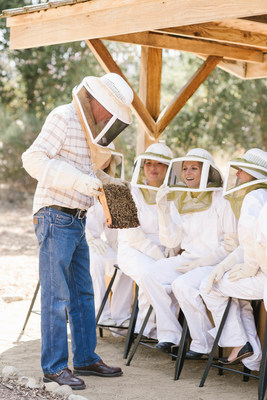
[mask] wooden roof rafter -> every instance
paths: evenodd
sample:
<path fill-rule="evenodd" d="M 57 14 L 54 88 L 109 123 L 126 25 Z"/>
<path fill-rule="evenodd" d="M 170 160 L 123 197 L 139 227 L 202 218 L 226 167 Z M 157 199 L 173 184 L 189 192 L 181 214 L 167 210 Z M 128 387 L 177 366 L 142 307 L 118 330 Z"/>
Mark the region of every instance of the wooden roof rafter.
<path fill-rule="evenodd" d="M 157 139 L 164 130 L 186 103 L 188 99 L 192 96 L 199 87 L 214 69 L 219 62 L 221 61 L 222 57 L 213 56 L 209 56 L 200 68 L 184 86 L 173 100 L 162 112 L 159 116 L 156 121 L 154 119 L 139 97 L 134 90 L 134 99 L 131 107 L 139 120 L 142 124 L 145 131 L 151 140 Z M 115 72 L 121 75 L 129 84 L 131 86 L 127 79 L 104 45 L 98 38 L 93 40 L 85 40 L 88 46 L 95 56 L 100 64 L 106 72 Z M 159 89 L 159 96 L 160 94 L 160 87 Z"/>
<path fill-rule="evenodd" d="M 151 32 L 143 32 L 109 37 L 103 37 L 102 39 L 113 41 L 136 44 L 139 45 L 160 48 L 171 49 L 193 53 L 197 54 L 199 53 L 209 55 L 214 55 L 219 57 L 223 57 L 228 59 L 239 60 L 250 62 L 263 63 L 264 61 L 264 52 L 260 49 L 258 49 L 223 43 L 218 43 L 211 41 L 207 42 L 207 40 L 197 40 L 190 37 L 188 38 L 166 34 Z"/>
<path fill-rule="evenodd" d="M 253 0 L 253 6 L 250 0 L 200 0 L 111 0 L 54 0 L 34 6 L 27 6 L 17 9 L 3 11 L 3 15 L 7 20 L 7 25 L 10 29 L 10 49 L 22 49 L 84 40 L 106 72 L 117 72 L 127 80 L 101 40 L 107 40 L 140 45 L 142 49 L 139 90 L 139 95 L 135 92 L 132 107 L 141 128 L 146 134 L 146 144 L 156 140 L 201 84 L 217 66 L 230 73 L 244 79 L 250 79 L 267 77 L 267 0 Z M 169 105 L 160 113 L 160 97 L 162 49 L 171 49 L 192 53 L 204 60 L 200 68 L 184 86 Z M 153 71 L 153 63 L 157 64 Z"/>

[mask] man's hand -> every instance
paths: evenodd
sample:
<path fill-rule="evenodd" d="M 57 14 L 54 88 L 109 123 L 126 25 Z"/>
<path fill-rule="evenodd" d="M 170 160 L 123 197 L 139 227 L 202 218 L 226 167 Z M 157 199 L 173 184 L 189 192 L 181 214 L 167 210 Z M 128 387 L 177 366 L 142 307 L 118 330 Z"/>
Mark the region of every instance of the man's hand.
<path fill-rule="evenodd" d="M 99 189 L 103 187 L 101 180 L 97 178 L 92 177 L 85 174 L 80 174 L 82 175 L 79 175 L 73 186 L 74 189 L 83 194 L 87 196 L 97 196 L 102 195 L 102 193 Z"/>

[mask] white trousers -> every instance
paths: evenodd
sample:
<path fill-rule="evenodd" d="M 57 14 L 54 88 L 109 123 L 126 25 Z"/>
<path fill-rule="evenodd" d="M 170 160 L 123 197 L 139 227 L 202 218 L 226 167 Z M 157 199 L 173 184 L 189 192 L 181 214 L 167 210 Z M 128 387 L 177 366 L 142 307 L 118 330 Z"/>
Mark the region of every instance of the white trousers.
<path fill-rule="evenodd" d="M 218 327 L 222 318 L 229 297 L 233 297 L 228 316 L 219 343 L 221 347 L 236 347 L 244 345 L 248 340 L 253 348 L 254 354 L 250 357 L 246 358 L 242 361 L 245 366 L 252 370 L 259 370 L 261 355 L 261 345 L 256 330 L 252 309 L 250 304 L 247 300 L 253 300 L 264 299 L 266 309 L 267 289 L 267 275 L 259 271 L 255 277 L 250 277 L 231 282 L 228 278 L 227 272 L 218 283 L 213 285 L 211 292 L 208 295 L 206 291 L 207 278 L 203 280 L 200 288 L 202 296 L 207 306 L 211 312 L 215 323 L 216 329 L 210 331 L 211 335 L 215 336 Z"/>
<path fill-rule="evenodd" d="M 200 286 L 201 282 L 211 271 L 214 267 L 208 266 L 206 267 L 199 267 L 186 273 L 181 274 L 172 284 L 172 290 L 184 314 L 188 324 L 190 335 L 192 339 L 190 349 L 196 352 L 203 353 L 205 354 L 210 352 L 214 341 L 208 332 L 213 326 L 207 314 L 206 308 L 200 295 Z M 182 256 L 179 261 L 179 264 L 182 260 Z"/>
<path fill-rule="evenodd" d="M 105 320 L 111 318 L 119 325 L 129 318 L 131 313 L 131 307 L 133 295 L 133 281 L 126 275 L 122 271 L 118 270 L 112 288 L 111 302 L 107 301 L 100 318 L 100 322 Z M 91 251 L 90 252 L 90 270 L 93 282 L 95 301 L 95 309 L 97 315 L 99 309 L 106 291 L 105 275 L 112 276 L 114 271 L 113 265 L 117 262 L 117 258 L 116 254 L 112 248 L 108 247 L 105 255 L 100 255 Z"/>
<path fill-rule="evenodd" d="M 119 244 L 118 257 L 118 263 L 122 271 L 136 281 L 139 288 L 145 295 L 147 300 L 147 305 L 152 305 L 156 315 L 157 336 L 158 342 L 170 342 L 178 344 L 180 341 L 181 333 L 182 329 L 177 319 L 178 310 L 171 295 L 171 282 L 177 275 L 171 266 L 170 270 L 171 274 L 168 274 L 168 267 L 165 271 L 166 263 L 169 259 L 163 259 L 156 262 L 156 261 L 135 249 L 126 245 L 120 246 Z"/>

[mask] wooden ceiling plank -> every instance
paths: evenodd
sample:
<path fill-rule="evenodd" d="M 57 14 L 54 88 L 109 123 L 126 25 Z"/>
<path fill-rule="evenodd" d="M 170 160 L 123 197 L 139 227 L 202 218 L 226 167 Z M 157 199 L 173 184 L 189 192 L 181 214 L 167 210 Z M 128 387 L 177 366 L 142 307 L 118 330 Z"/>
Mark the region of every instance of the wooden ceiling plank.
<path fill-rule="evenodd" d="M 247 67 L 248 63 L 244 62 L 231 60 L 231 62 L 228 60 L 223 60 L 219 63 L 218 63 L 217 67 L 235 76 L 244 80 L 246 77 Z"/>
<path fill-rule="evenodd" d="M 195 37 L 205 39 L 238 44 L 264 48 L 267 48 L 267 25 L 255 22 L 236 19 L 234 20 L 229 20 L 218 22 L 213 22 L 202 24 L 198 24 L 180 27 L 175 27 L 157 30 L 156 32 L 162 32 L 177 35 L 183 35 L 191 37 Z"/>
<path fill-rule="evenodd" d="M 221 69 L 235 76 L 244 80 L 254 79 L 258 79 L 267 78 L 267 54 L 265 54 L 264 59 L 264 63 L 255 65 L 257 64 L 243 62 L 232 60 L 222 60 L 217 66 Z M 203 60 L 205 60 L 208 58 L 206 56 L 199 54 L 197 56 Z"/>
<path fill-rule="evenodd" d="M 256 69 L 254 64 L 247 63 L 246 78 L 247 79 L 255 79 L 266 78 L 267 76 L 267 56 L 266 59 L 264 63 L 257 66 L 257 68 Z"/>
<path fill-rule="evenodd" d="M 173 119 L 199 87 L 206 79 L 209 75 L 214 69 L 221 60 L 223 58 L 214 56 L 209 56 L 207 59 L 199 69 L 182 89 L 174 99 L 161 114 L 157 122 L 157 129 L 159 136 Z"/>
<path fill-rule="evenodd" d="M 180 26 L 219 20 L 223 19 L 243 17 L 249 15 L 263 14 L 267 13 L 267 0 L 254 0 L 252 8 L 250 0 L 223 0 L 215 0 L 211 2 L 207 0 L 163 0 L 117 0 L 110 2 L 110 0 L 92 0 L 87 2 L 40 11 L 7 18 L 7 25 L 11 27 L 11 49 L 27 48 L 81 40 L 134 32 L 157 29 L 167 26 Z"/>
<path fill-rule="evenodd" d="M 127 79 L 108 51 L 100 39 L 94 39 L 92 40 L 86 40 L 86 43 L 102 67 L 106 72 L 114 72 L 120 74 L 128 83 L 131 86 Z M 151 139 L 154 140 L 155 122 L 150 114 L 142 102 L 139 97 L 135 92 L 132 87 L 134 94 L 134 99 L 131 107 L 138 119 L 143 125 L 148 135 L 150 135 Z"/>
<path fill-rule="evenodd" d="M 263 14 L 267 14 L 267 4 L 265 0 L 253 0 L 253 8 L 251 5 L 251 0 L 223 0 L 213 0 L 213 3 L 208 0 L 172 0 L 115 0 L 111 2 L 110 0 L 97 0 L 58 7 L 52 7 L 45 11 L 40 11 L 33 13 L 14 16 L 9 18 L 8 26 L 12 26 L 24 24 L 34 23 L 36 19 L 43 22 L 55 19 L 59 17 L 65 18 L 72 17 L 75 24 L 75 17 L 82 14 L 92 13 L 96 11 L 101 11 L 103 15 L 107 13 L 118 16 L 117 22 L 138 25 L 145 22 L 146 27 L 142 27 L 141 30 L 152 29 L 157 27 L 163 27 L 163 20 L 165 26 L 179 26 L 212 21 L 216 21 L 229 18 L 239 18 L 249 16 L 255 16 Z M 121 11 L 125 16 L 125 21 L 119 19 Z M 154 27 L 147 28 L 148 24 L 152 24 Z M 127 15 L 132 18 L 127 19 Z"/>
<path fill-rule="evenodd" d="M 152 47 L 172 49 L 194 53 L 200 53 L 208 55 L 212 54 L 213 55 L 226 58 L 259 63 L 263 62 L 263 54 L 262 50 L 241 47 L 236 45 L 217 43 L 211 41 L 199 40 L 191 38 L 178 37 L 156 33 L 146 32 L 138 33 L 125 35 L 121 35 L 110 37 L 106 37 L 102 39 L 135 44 Z"/>

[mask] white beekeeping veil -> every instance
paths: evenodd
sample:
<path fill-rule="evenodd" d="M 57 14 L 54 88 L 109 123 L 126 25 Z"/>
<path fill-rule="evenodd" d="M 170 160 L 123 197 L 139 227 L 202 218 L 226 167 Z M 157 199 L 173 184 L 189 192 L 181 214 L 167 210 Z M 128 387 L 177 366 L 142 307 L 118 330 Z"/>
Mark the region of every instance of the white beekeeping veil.
<path fill-rule="evenodd" d="M 73 89 L 73 100 L 75 108 L 84 131 L 90 148 L 94 166 L 94 170 L 98 168 L 110 157 L 110 151 L 105 148 L 132 122 L 132 116 L 130 108 L 134 96 L 131 88 L 125 80 L 120 75 L 113 73 L 108 73 L 100 78 L 92 76 L 85 77 L 80 84 Z"/>
<path fill-rule="evenodd" d="M 267 152 L 256 148 L 254 148 L 247 151 L 242 157 L 229 161 L 227 167 L 226 176 L 224 184 L 223 193 L 225 195 L 230 195 L 235 192 L 249 187 L 258 184 L 263 183 L 267 183 Z M 236 172 L 240 169 L 244 171 L 251 175 L 254 179 L 247 182 L 242 183 L 238 177 Z"/>
<path fill-rule="evenodd" d="M 216 166 L 213 158 L 209 152 L 200 148 L 196 148 L 189 151 L 184 157 L 174 158 L 170 163 L 165 179 L 164 184 L 167 186 L 169 186 L 171 191 L 180 191 L 197 192 L 212 191 L 217 190 L 222 188 L 223 182 L 223 178 L 222 174 L 217 166 Z M 200 181 L 199 188 L 189 188 L 183 180 L 182 175 L 183 161 L 196 161 L 201 163 L 201 177 Z"/>
<path fill-rule="evenodd" d="M 172 152 L 168 146 L 163 143 L 155 143 L 151 145 L 146 149 L 145 153 L 141 154 L 135 159 L 134 170 L 131 182 L 131 184 L 137 186 L 141 188 L 147 188 L 146 178 L 144 172 L 144 166 L 145 160 L 151 160 L 158 161 L 164 164 L 169 165 L 172 158 Z M 151 190 L 152 189 L 158 190 L 158 187 L 150 186 Z"/>
<path fill-rule="evenodd" d="M 107 164 L 105 168 L 102 168 L 104 171 L 106 173 L 112 177 L 118 178 L 122 180 L 126 179 L 125 178 L 124 167 L 124 155 L 121 153 L 115 150 L 115 147 L 113 143 L 111 143 L 107 146 L 110 150 L 111 155 L 109 160 L 107 160 Z"/>

